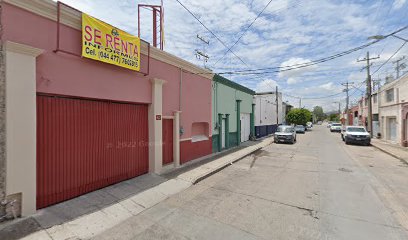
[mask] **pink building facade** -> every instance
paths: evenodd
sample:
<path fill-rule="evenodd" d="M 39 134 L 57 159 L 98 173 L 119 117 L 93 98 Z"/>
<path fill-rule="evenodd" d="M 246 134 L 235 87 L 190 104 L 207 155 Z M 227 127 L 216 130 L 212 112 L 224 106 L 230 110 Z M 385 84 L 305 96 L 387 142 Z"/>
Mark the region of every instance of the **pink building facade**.
<path fill-rule="evenodd" d="M 3 80 L 6 84 L 6 121 L 5 125 L 7 138 L 5 149 L 7 153 L 2 159 L 6 167 L 3 193 L 0 197 L 15 196 L 19 197 L 22 203 L 22 215 L 29 215 L 39 208 L 47 206 L 122 180 L 149 172 L 158 173 L 211 153 L 212 149 L 211 128 L 211 80 L 213 75 L 208 71 L 142 42 L 141 47 L 141 73 L 116 66 L 80 57 L 81 51 L 81 12 L 62 7 L 60 13 L 60 33 L 57 39 L 57 4 L 50 0 L 23 1 L 8 0 L 1 3 L 2 44 L 4 68 Z M 75 187 L 82 187 L 66 184 L 72 176 L 65 169 L 69 169 L 75 172 L 76 168 L 86 169 L 81 173 L 74 174 L 104 173 L 104 178 L 111 179 L 105 184 L 97 176 L 93 179 L 84 178 L 81 184 L 93 186 L 82 191 L 71 191 Z M 105 173 L 110 169 L 109 162 L 116 162 L 123 165 L 125 169 L 136 162 L 135 172 L 119 172 Z M 98 165 L 99 157 L 91 155 L 102 147 L 110 156 L 103 161 L 108 164 L 106 168 L 95 170 Z M 105 110 L 114 117 L 113 123 L 97 125 L 104 120 L 96 115 Z M 47 181 L 53 172 L 59 172 L 62 177 L 53 174 L 54 181 L 61 182 L 60 186 L 49 187 Z M 70 129 L 76 128 L 78 124 L 85 124 L 80 129 L 87 134 L 71 134 Z M 96 142 L 94 146 L 79 147 L 75 143 L 86 138 L 85 143 Z M 101 132 L 114 132 L 111 139 L 101 137 Z M 83 160 L 75 165 L 69 158 L 74 156 Z M 63 196 L 57 196 L 53 191 L 64 192 Z M 54 129 L 67 129 L 65 134 Z M 40 170 L 52 165 L 54 169 Z M 87 165 L 82 165 L 87 161 L 91 162 Z M 125 158 L 130 160 L 121 162 Z"/>

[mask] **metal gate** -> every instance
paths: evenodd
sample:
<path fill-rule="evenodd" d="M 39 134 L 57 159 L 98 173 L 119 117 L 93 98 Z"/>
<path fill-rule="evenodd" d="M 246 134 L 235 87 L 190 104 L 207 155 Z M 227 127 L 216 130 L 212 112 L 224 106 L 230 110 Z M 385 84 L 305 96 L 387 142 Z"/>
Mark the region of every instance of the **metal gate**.
<path fill-rule="evenodd" d="M 86 193 L 148 172 L 148 138 L 147 105 L 140 105 L 108 102 L 44 96 L 37 96 L 37 208 L 42 208 Z"/>
<path fill-rule="evenodd" d="M 248 113 L 242 113 L 240 114 L 241 126 L 241 142 L 244 142 L 249 140 L 250 130 L 250 114 Z"/>
<path fill-rule="evenodd" d="M 162 126 L 162 143 L 163 141 L 162 150 L 162 155 L 163 161 L 162 159 L 163 165 L 173 163 L 173 120 L 171 119 L 163 119 Z"/>

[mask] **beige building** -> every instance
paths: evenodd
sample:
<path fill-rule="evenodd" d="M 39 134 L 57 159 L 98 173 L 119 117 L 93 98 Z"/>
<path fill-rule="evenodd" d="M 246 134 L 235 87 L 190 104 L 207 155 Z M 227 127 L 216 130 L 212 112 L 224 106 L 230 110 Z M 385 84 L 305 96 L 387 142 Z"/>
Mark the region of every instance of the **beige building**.
<path fill-rule="evenodd" d="M 408 120 L 407 122 L 408 114 L 408 77 L 407 75 L 392 82 L 388 83 L 379 89 L 378 95 L 379 115 L 381 138 L 392 143 L 396 143 L 407 147 L 408 131 Z"/>

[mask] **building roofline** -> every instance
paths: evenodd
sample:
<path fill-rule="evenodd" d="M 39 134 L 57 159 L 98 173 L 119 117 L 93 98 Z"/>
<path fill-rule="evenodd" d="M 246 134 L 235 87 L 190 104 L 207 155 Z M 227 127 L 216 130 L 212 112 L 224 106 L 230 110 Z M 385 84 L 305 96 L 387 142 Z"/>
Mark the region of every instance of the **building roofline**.
<path fill-rule="evenodd" d="M 198 75 L 205 78 L 209 79 L 213 79 L 213 72 L 207 69 L 202 68 L 196 65 L 178 57 L 169 53 L 154 47 L 150 47 L 150 57 L 190 72 Z M 27 11 L 56 22 L 57 20 L 57 2 L 50 0 L 32 0 L 28 1 L 16 0 L 3 0 L 3 2 L 25 10 Z M 66 8 L 62 7 L 60 16 L 61 24 L 65 25 L 77 30 L 82 31 L 82 15 L 80 11 L 65 7 Z M 147 56 L 148 54 L 148 43 L 141 40 L 141 53 Z"/>
<path fill-rule="evenodd" d="M 247 93 L 251 95 L 255 95 L 255 91 L 252 90 L 248 88 L 230 80 L 218 74 L 214 74 L 213 81 L 230 87 L 243 92 Z"/>

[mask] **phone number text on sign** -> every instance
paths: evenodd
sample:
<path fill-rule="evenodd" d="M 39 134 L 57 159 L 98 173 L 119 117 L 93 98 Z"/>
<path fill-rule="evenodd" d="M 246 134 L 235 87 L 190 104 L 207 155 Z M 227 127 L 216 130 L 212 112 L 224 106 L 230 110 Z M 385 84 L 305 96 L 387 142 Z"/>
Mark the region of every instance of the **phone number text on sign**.
<path fill-rule="evenodd" d="M 140 40 L 139 38 L 129 34 L 101 21 L 83 13 L 82 18 L 82 56 L 85 57 L 137 71 L 140 71 Z"/>

